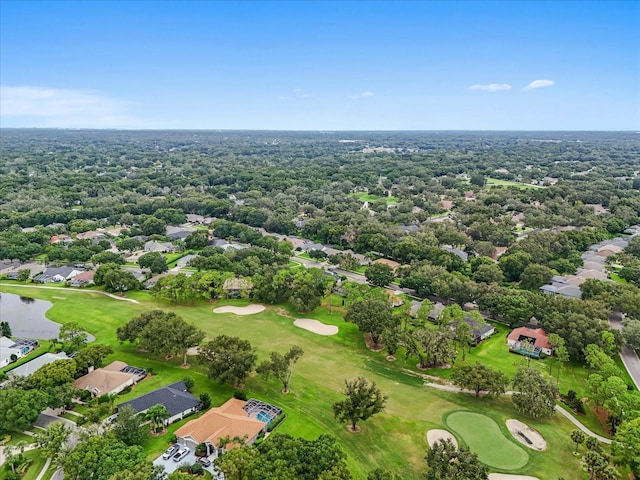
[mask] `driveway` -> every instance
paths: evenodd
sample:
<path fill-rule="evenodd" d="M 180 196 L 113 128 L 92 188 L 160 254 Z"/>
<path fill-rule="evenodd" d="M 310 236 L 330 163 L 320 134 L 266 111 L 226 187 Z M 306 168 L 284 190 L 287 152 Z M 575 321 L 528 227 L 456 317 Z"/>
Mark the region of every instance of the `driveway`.
<path fill-rule="evenodd" d="M 625 345 L 620 352 L 620 356 L 637 389 L 640 390 L 640 360 L 635 351 Z M 609 323 L 612 329 L 617 330 L 622 329 L 622 313 L 614 310 L 609 317 Z"/>
<path fill-rule="evenodd" d="M 188 455 L 179 462 L 176 462 L 171 458 L 164 460 L 161 454 L 157 459 L 153 461 L 153 465 L 163 466 L 168 475 L 172 473 L 182 465 L 190 465 L 196 463 L 197 458 L 192 448 Z M 203 467 L 212 474 L 214 480 L 224 480 L 224 476 L 222 473 L 214 471 L 213 463 L 210 467 Z M 217 457 L 217 453 L 206 458 L 212 461 Z"/>

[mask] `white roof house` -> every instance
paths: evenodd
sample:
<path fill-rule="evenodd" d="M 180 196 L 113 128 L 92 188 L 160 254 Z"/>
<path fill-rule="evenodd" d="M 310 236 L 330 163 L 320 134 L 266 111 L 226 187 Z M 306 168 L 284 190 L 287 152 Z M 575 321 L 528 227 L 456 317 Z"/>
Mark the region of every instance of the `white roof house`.
<path fill-rule="evenodd" d="M 59 360 L 64 360 L 69 359 L 65 352 L 55 354 L 51 353 L 46 353 L 7 372 L 11 376 L 27 377 L 35 372 L 45 365 L 52 363 Z"/>

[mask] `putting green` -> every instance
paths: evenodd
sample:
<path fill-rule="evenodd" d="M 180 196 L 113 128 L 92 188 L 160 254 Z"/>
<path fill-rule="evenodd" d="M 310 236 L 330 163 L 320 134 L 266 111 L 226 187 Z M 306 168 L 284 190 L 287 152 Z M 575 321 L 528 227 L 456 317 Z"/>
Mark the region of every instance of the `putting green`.
<path fill-rule="evenodd" d="M 511 441 L 507 439 L 494 420 L 484 415 L 467 411 L 456 411 L 446 416 L 445 423 L 460 436 L 472 451 L 478 454 L 478 459 L 487 466 L 508 471 L 520 469 L 528 463 L 529 457 L 528 453 Z"/>

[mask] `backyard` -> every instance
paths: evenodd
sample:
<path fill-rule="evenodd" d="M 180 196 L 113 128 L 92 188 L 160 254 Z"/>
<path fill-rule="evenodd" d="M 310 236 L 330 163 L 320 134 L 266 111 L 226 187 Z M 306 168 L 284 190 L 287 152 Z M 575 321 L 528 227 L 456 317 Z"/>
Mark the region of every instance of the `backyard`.
<path fill-rule="evenodd" d="M 356 326 L 344 322 L 339 307 L 330 314 L 324 307 L 303 316 L 339 327 L 339 332 L 332 336 L 322 336 L 293 326 L 293 319 L 300 316 L 287 306 L 270 307 L 260 314 L 242 317 L 231 314 L 213 314 L 212 309 L 225 304 L 246 305 L 246 301 L 203 303 L 192 306 L 174 306 L 156 303 L 146 292 L 133 292 L 127 297 L 138 300 L 138 304 L 116 300 L 97 294 L 68 290 L 64 300 L 57 299 L 55 290 L 29 289 L 29 296 L 53 301 L 54 306 L 46 313 L 49 318 L 60 323 L 78 321 L 102 343 L 112 346 L 116 352 L 107 361 L 118 359 L 154 373 L 128 393 L 117 398 L 119 403 L 188 376 L 195 380 L 194 395 L 209 392 L 215 405 L 221 404 L 233 394 L 233 387 L 215 383 L 206 377 L 204 369 L 193 360 L 191 369 L 179 369 L 180 359 L 163 360 L 140 352 L 132 345 L 118 343 L 115 333 L 116 328 L 140 313 L 156 308 L 173 311 L 202 328 L 210 338 L 220 334 L 236 335 L 249 340 L 256 346 L 261 360 L 272 350 L 283 352 L 294 343 L 303 348 L 305 354 L 296 365 L 289 395 L 282 395 L 279 383 L 258 377 L 250 378 L 246 385 L 247 394 L 282 407 L 288 415 L 277 431 L 311 439 L 325 432 L 335 436 L 348 455 L 348 464 L 356 479 L 364 479 L 368 471 L 380 466 L 396 472 L 404 479 L 418 478 L 425 469 L 424 455 L 427 445 L 425 434 L 430 428 L 443 428 L 446 414 L 460 410 L 483 412 L 502 426 L 507 418 L 521 419 L 542 433 L 550 447 L 544 452 L 529 452 L 530 461 L 516 472 L 544 478 L 556 478 L 562 475 L 568 480 L 581 478 L 577 461 L 571 453 L 572 445 L 569 435 L 574 426 L 560 418 L 531 421 L 515 412 L 508 398 L 475 398 L 471 396 L 438 391 L 424 387 L 422 377 L 406 371 L 402 361 L 387 362 L 382 354 L 368 351 Z M 331 405 L 340 398 L 345 379 L 363 375 L 375 382 L 389 398 L 386 411 L 364 423 L 361 433 L 352 434 L 334 420 Z M 502 331 L 483 349 L 479 347 L 467 356 L 467 362 L 485 358 L 493 365 L 504 365 L 508 375 L 515 371 L 514 360 L 521 358 L 506 352 Z M 167 445 L 170 435 L 180 424 L 174 424 L 166 435 L 150 439 L 145 446 L 149 459 L 156 457 Z M 25 294 L 25 288 L 1 287 L 2 291 Z M 584 390 L 578 381 L 566 380 L 568 384 Z M 561 378 L 561 387 L 564 375 L 569 379 L 568 368 Z"/>

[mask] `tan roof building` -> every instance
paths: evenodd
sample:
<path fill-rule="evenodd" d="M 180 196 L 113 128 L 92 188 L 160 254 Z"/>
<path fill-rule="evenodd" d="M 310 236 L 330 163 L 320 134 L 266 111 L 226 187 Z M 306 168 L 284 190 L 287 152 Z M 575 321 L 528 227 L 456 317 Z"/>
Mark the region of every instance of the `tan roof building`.
<path fill-rule="evenodd" d="M 110 364 L 102 368 L 98 368 L 83 376 L 73 382 L 74 387 L 90 391 L 94 396 L 99 396 L 111 393 L 117 393 L 134 384 L 145 376 L 147 373 L 140 369 L 129 367 L 126 363 L 119 361 L 115 361 Z"/>
<path fill-rule="evenodd" d="M 386 265 L 390 267 L 394 270 L 394 272 L 400 267 L 400 263 L 399 263 L 395 261 L 383 258 L 374 261 L 373 263 L 376 264 L 382 264 Z"/>
<path fill-rule="evenodd" d="M 267 424 L 254 418 L 250 418 L 243 408 L 248 402 L 232 398 L 221 406 L 212 408 L 199 418 L 190 421 L 174 432 L 186 444 L 196 445 L 205 442 L 217 446 L 220 438 L 227 436 L 231 439 L 237 436 L 247 438 L 246 444 L 252 444 L 260 432 L 266 430 Z M 226 449 L 234 448 L 235 444 L 229 444 Z"/>

